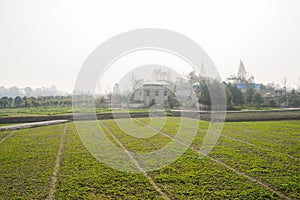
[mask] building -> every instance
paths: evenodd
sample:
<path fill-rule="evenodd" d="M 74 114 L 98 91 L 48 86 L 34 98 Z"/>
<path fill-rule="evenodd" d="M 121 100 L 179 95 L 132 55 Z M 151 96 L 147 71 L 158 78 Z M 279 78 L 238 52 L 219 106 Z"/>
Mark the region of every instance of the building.
<path fill-rule="evenodd" d="M 141 104 L 146 107 L 151 106 L 157 104 L 164 106 L 168 105 L 168 96 L 173 93 L 169 87 L 169 84 L 165 82 L 144 82 L 142 81 L 136 85 L 133 96 L 133 101 L 130 102 L 130 104 L 138 103 Z"/>
<path fill-rule="evenodd" d="M 251 87 L 258 92 L 259 92 L 261 88 L 261 84 L 256 83 L 254 82 L 254 78 L 253 76 L 249 76 L 249 73 L 246 71 L 245 66 L 242 60 L 240 60 L 240 62 L 237 75 L 232 75 L 226 80 L 233 82 L 231 83 L 237 87 L 237 88 L 241 89 L 242 92 L 245 92 L 249 86 L 250 87 Z"/>
<path fill-rule="evenodd" d="M 239 90 L 240 88 L 242 92 L 245 92 L 249 86 L 250 84 L 254 90 L 259 91 L 261 86 L 261 84 L 253 83 L 247 83 L 237 82 L 239 83 L 234 83 L 234 84 Z"/>

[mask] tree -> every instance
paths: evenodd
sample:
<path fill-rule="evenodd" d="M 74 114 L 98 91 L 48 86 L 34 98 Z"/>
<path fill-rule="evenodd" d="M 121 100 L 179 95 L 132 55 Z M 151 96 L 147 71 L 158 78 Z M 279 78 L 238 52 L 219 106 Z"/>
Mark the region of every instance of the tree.
<path fill-rule="evenodd" d="M 0 100 L 0 108 L 6 108 L 10 105 L 9 98 L 5 96 L 6 97 L 2 97 Z"/>
<path fill-rule="evenodd" d="M 17 107 L 22 107 L 23 106 L 23 102 L 24 102 L 22 98 L 20 96 L 16 96 L 14 100 L 14 106 Z"/>
<path fill-rule="evenodd" d="M 258 108 L 264 101 L 264 100 L 260 93 L 255 93 L 253 97 L 253 102 Z"/>
<path fill-rule="evenodd" d="M 29 98 L 33 92 L 33 89 L 30 87 L 25 87 L 27 88 L 24 88 L 25 93 Z"/>
<path fill-rule="evenodd" d="M 25 108 L 29 108 L 30 106 L 30 98 L 26 96 L 24 96 L 23 99 Z"/>
<path fill-rule="evenodd" d="M 230 82 L 227 86 L 227 87 L 231 93 L 232 97 L 233 104 L 237 106 L 238 105 L 242 105 L 243 103 L 243 95 L 241 89 L 237 88 L 236 86 L 231 84 Z"/>
<path fill-rule="evenodd" d="M 233 97 L 233 96 L 230 90 L 226 87 L 225 89 L 226 95 L 226 101 L 227 109 L 233 109 L 234 108 Z"/>
<path fill-rule="evenodd" d="M 15 86 L 11 87 L 10 87 L 7 92 L 7 95 L 10 97 L 15 97 L 21 95 L 19 88 Z"/>
<path fill-rule="evenodd" d="M 205 81 L 206 80 L 201 80 L 197 89 L 196 90 L 196 94 L 199 95 L 198 99 L 199 103 L 205 105 L 207 110 L 211 108 L 211 98 L 207 84 L 208 84 L 209 80 Z"/>
<path fill-rule="evenodd" d="M 300 105 L 300 93 L 295 91 L 295 90 L 294 88 L 288 96 L 289 100 L 289 105 L 295 107 L 299 107 Z"/>
<path fill-rule="evenodd" d="M 177 89 L 176 88 L 176 84 L 173 89 L 173 91 L 171 91 L 171 92 L 168 96 L 167 100 L 168 104 L 171 109 L 177 106 L 179 106 L 179 103 L 175 94 Z"/>
<path fill-rule="evenodd" d="M 196 71 L 191 71 L 187 76 L 187 78 L 190 85 L 191 83 L 191 85 L 195 83 L 199 82 L 204 79 L 205 79 L 204 77 L 199 74 L 197 75 Z"/>
<path fill-rule="evenodd" d="M 245 93 L 245 100 L 248 105 L 253 101 L 253 97 L 255 93 L 254 89 L 252 88 L 254 87 L 248 87 Z"/>

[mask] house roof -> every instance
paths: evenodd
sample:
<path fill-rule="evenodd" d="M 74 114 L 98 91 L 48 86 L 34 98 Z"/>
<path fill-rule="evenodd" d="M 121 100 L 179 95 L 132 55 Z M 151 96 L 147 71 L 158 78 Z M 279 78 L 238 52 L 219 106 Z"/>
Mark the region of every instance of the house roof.
<path fill-rule="evenodd" d="M 143 82 L 137 83 L 135 87 L 136 89 L 144 86 L 169 86 L 169 84 L 165 82 L 159 81 L 150 81 L 146 82 Z"/>
<path fill-rule="evenodd" d="M 154 81 L 152 82 L 143 82 L 142 85 L 158 85 L 165 86 L 169 85 L 169 84 L 165 82 Z"/>

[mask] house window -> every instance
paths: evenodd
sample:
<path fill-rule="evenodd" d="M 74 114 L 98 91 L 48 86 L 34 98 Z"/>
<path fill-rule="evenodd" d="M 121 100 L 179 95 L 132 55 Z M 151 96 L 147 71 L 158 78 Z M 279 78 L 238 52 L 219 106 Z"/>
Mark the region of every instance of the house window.
<path fill-rule="evenodd" d="M 155 96 L 159 96 L 159 91 L 155 91 Z"/>
<path fill-rule="evenodd" d="M 146 96 L 150 96 L 150 91 L 147 90 L 146 92 Z"/>
<path fill-rule="evenodd" d="M 164 96 L 167 96 L 168 94 L 168 92 L 166 91 L 164 91 Z"/>

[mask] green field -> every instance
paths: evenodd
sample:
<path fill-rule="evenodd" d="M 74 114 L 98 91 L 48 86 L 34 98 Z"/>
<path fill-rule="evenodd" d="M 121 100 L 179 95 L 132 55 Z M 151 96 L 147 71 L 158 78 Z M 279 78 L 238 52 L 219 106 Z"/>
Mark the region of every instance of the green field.
<path fill-rule="evenodd" d="M 199 128 L 191 146 L 184 154 L 173 163 L 159 170 L 138 174 L 121 172 L 111 168 L 97 161 L 82 144 L 73 122 L 64 124 L 13 131 L 0 132 L 0 199 L 139 199 L 300 199 L 300 121 L 236 122 L 226 122 L 221 136 L 216 145 L 207 157 L 200 159 L 198 151 L 203 141 L 209 123 L 190 119 L 190 123 L 199 123 Z M 132 152 L 145 153 L 159 149 L 171 142 L 180 125 L 180 118 L 170 117 L 160 132 L 149 138 L 136 138 L 126 134 L 119 128 L 114 120 L 107 120 L 99 121 L 99 125 L 104 129 L 107 136 L 113 143 Z M 149 118 L 140 118 L 132 120 L 136 123 L 131 126 L 126 119 L 119 119 L 118 123 L 127 124 L 129 130 L 138 126 L 144 129 L 140 134 L 148 134 L 159 126 L 159 118 L 154 118 L 149 127 Z M 187 133 L 191 130 L 188 122 L 182 125 Z"/>
<path fill-rule="evenodd" d="M 72 107 L 40 107 L 38 108 L 14 108 L 0 109 L 0 118 L 3 117 L 23 117 L 51 115 L 66 115 L 76 113 L 78 112 L 83 113 L 90 113 L 94 111 L 91 109 L 82 109 L 84 108 L 78 109 L 72 109 Z M 96 108 L 96 113 L 108 113 L 112 112 L 112 108 Z M 130 112 L 148 112 L 148 109 L 130 109 Z M 116 111 L 121 112 L 126 112 L 129 110 L 123 109 L 116 109 Z"/>

